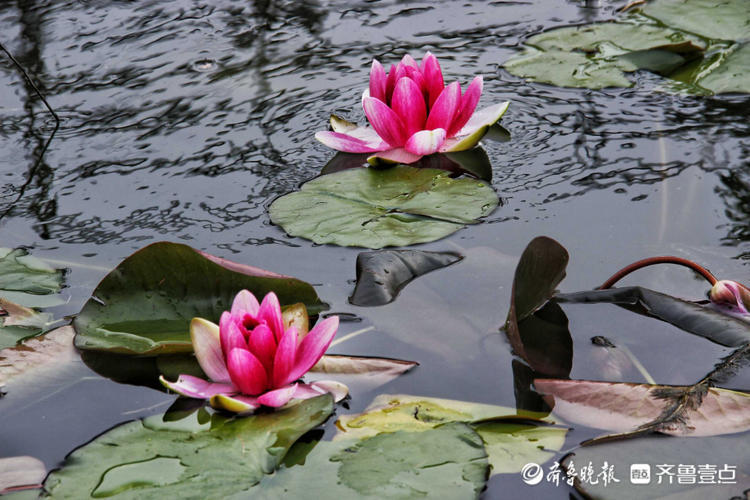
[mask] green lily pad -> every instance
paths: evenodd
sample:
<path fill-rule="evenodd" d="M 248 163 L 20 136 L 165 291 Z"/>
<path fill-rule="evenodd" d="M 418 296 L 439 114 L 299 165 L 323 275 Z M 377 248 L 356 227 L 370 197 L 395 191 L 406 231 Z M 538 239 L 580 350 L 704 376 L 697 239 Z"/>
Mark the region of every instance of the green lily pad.
<path fill-rule="evenodd" d="M 698 35 L 709 39 L 726 40 L 741 40 L 749 37 L 750 31 L 750 8 L 746 1 L 726 0 L 658 0 L 647 2 L 642 8 L 642 13 L 657 20 L 668 26 Z"/>
<path fill-rule="evenodd" d="M 259 300 L 272 290 L 277 294 L 282 306 L 302 302 L 311 314 L 319 313 L 324 307 L 311 285 L 297 279 L 234 263 L 194 250 L 188 246 L 174 243 L 160 242 L 145 247 L 124 260 L 99 283 L 93 294 L 73 323 L 76 330 L 75 346 L 80 349 L 129 354 L 159 354 L 193 352 L 189 334 L 189 322 L 194 317 L 201 317 L 217 323 L 222 312 L 229 309 L 236 293 L 243 289 L 249 289 Z"/>
<path fill-rule="evenodd" d="M 165 423 L 160 415 L 120 425 L 70 454 L 62 468 L 50 474 L 44 485 L 53 498 L 75 498 L 108 497 L 116 494 L 118 498 L 220 498 L 251 487 L 278 467 L 288 450 L 298 438 L 327 419 L 333 411 L 332 397 L 324 395 L 301 403 L 285 410 L 242 418 L 229 419 L 215 414 L 210 425 L 202 425 L 194 418 Z"/>
<path fill-rule="evenodd" d="M 377 249 L 387 246 L 402 246 L 433 241 L 451 234 L 467 224 L 478 223 L 477 219 L 491 213 L 498 204 L 498 196 L 488 184 L 480 180 L 464 178 L 451 178 L 447 172 L 435 169 L 422 169 L 406 166 L 397 166 L 390 169 L 356 168 L 322 176 L 305 183 L 299 191 L 281 197 L 274 201 L 269 210 L 272 222 L 281 226 L 288 234 L 309 239 L 319 244 L 334 244 L 344 246 L 359 246 Z"/>
<path fill-rule="evenodd" d="M 750 11 L 746 3 L 723 0 L 655 0 L 647 3 L 641 11 L 630 11 L 615 22 L 600 22 L 587 25 L 562 27 L 533 36 L 526 40 L 524 52 L 505 62 L 504 66 L 510 73 L 533 81 L 568 87 L 582 87 L 596 89 L 608 87 L 630 87 L 633 83 L 624 75 L 643 68 L 666 77 L 665 88 L 701 94 L 736 92 L 750 92 L 750 56 L 744 42 L 750 31 Z"/>
<path fill-rule="evenodd" d="M 359 441 L 347 440 L 332 442 L 321 442 L 306 456 L 304 465 L 282 469 L 245 495 L 237 498 L 345 498 L 374 498 L 397 499 L 428 498 L 477 498 L 484 487 L 488 473 L 488 462 L 481 437 L 470 426 L 459 423 L 451 423 L 421 432 L 400 431 L 382 434 Z"/>
<path fill-rule="evenodd" d="M 52 267 L 31 255 L 24 249 L 16 249 L 0 248 L 0 297 L 18 304 L 29 307 L 42 307 L 54 305 L 49 302 L 51 298 L 46 296 L 56 294 L 60 291 L 63 281 L 63 271 Z M 63 303 L 58 297 L 56 304 Z"/>
<path fill-rule="evenodd" d="M 462 401 L 402 395 L 386 395 L 377 396 L 363 414 L 341 416 L 336 424 L 340 431 L 333 440 L 347 440 L 370 437 L 380 433 L 403 432 L 423 432 L 446 424 L 459 422 L 469 424 L 479 433 L 486 447 L 493 474 L 519 472 L 525 464 L 531 462 L 544 463 L 563 447 L 567 429 L 550 425 L 550 419 L 541 420 L 544 414 L 517 410 L 513 408 Z"/>

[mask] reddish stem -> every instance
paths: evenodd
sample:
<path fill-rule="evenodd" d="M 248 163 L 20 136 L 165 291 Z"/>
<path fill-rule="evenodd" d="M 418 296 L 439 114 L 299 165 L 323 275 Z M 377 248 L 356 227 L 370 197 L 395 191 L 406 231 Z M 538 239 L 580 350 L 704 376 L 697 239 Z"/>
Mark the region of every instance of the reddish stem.
<path fill-rule="evenodd" d="M 622 269 L 613 275 L 597 289 L 606 289 L 611 288 L 614 284 L 627 275 L 638 269 L 652 265 L 667 263 L 680 265 L 691 269 L 702 276 L 713 286 L 718 280 L 706 269 L 692 261 L 678 257 L 670 256 L 658 256 L 641 260 L 631 264 Z"/>

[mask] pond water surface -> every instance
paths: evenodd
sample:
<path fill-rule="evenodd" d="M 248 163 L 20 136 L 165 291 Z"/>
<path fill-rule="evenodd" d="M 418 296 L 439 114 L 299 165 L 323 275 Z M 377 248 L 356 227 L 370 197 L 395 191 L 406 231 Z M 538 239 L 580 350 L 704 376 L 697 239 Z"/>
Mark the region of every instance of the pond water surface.
<path fill-rule="evenodd" d="M 750 125 L 747 96 L 695 97 L 658 93 L 659 77 L 645 72 L 635 74 L 633 88 L 592 91 L 530 83 L 509 74 L 500 65 L 517 51 L 523 39 L 546 28 L 612 18 L 622 2 L 513 2 L 376 2 L 90 1 L 28 2 L 20 0 L 0 5 L 0 41 L 27 70 L 62 121 L 40 164 L 36 162 L 55 122 L 10 60 L 0 54 L 0 214 L 0 247 L 28 247 L 34 255 L 66 269 L 66 305 L 53 309 L 57 316 L 77 314 L 101 278 L 133 251 L 158 240 L 176 241 L 239 262 L 291 275 L 312 283 L 333 312 L 351 313 L 361 321 L 342 323 L 339 336 L 371 325 L 374 330 L 334 347 L 334 352 L 419 360 L 419 368 L 374 391 L 352 395 L 348 409 L 361 412 L 378 392 L 405 393 L 515 406 L 512 359 L 505 337 L 497 332 L 507 314 L 514 268 L 522 250 L 534 236 L 547 235 L 561 242 L 572 254 L 563 291 L 590 290 L 627 263 L 652 255 L 676 255 L 697 261 L 720 277 L 747 282 L 750 253 Z M 288 236 L 270 222 L 266 209 L 273 200 L 319 174 L 334 153 L 313 139 L 314 131 L 326 129 L 331 111 L 363 123 L 360 101 L 373 57 L 389 65 L 408 52 L 418 57 L 427 49 L 438 55 L 447 80 L 467 84 L 476 73 L 485 75 L 480 107 L 507 100 L 512 103 L 501 123 L 512 136 L 508 142 L 484 141 L 500 206 L 480 224 L 465 228 L 447 238 L 413 248 L 464 253 L 464 261 L 411 282 L 392 305 L 368 308 L 349 305 L 359 249 L 322 246 Z M 73 449 L 120 422 L 163 412 L 175 397 L 149 388 L 115 384 L 76 362 L 62 373 L 0 400 L 0 456 L 33 455 L 53 469 Z M 660 384 L 692 384 L 729 350 L 660 323 L 608 306 L 566 305 L 574 346 L 572 378 L 642 382 L 637 371 L 612 374 L 589 338 L 601 334 L 629 348 Z M 704 298 L 707 286 L 683 269 L 666 267 L 634 274 L 626 281 L 691 299 Z M 490 480 L 486 498 L 501 498 L 506 491 L 526 492 L 517 475 L 499 475 Z M 579 427 L 569 434 L 564 450 L 600 432 Z M 739 373 L 726 387 L 748 390 L 748 373 Z M 544 495 L 567 499 L 567 488 L 549 488 Z"/>

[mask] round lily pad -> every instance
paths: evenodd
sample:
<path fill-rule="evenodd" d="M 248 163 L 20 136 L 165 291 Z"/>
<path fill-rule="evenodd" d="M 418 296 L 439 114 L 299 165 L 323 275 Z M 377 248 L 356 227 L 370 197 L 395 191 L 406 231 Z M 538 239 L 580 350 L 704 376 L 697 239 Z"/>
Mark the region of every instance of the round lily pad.
<path fill-rule="evenodd" d="M 432 241 L 446 236 L 492 212 L 499 202 L 497 195 L 487 183 L 475 179 L 451 178 L 448 172 L 435 169 L 422 169 L 406 166 L 398 166 L 389 169 L 357 168 L 322 176 L 305 183 L 299 191 L 281 197 L 274 201 L 269 210 L 272 222 L 282 227 L 288 234 L 309 239 L 316 243 L 366 247 L 375 249 L 390 246 L 402 246 Z"/>

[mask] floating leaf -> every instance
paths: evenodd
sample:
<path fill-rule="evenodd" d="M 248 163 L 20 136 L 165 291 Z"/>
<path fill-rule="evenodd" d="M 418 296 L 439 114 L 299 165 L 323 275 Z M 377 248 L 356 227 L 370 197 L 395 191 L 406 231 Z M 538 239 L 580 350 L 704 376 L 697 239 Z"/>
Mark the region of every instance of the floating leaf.
<path fill-rule="evenodd" d="M 27 307 L 46 307 L 63 303 L 58 297 L 45 297 L 58 293 L 62 287 L 63 279 L 63 271 L 54 269 L 44 262 L 32 256 L 25 249 L 16 249 L 0 248 L 0 297 Z"/>
<path fill-rule="evenodd" d="M 401 431 L 379 435 L 359 441 L 345 440 L 334 442 L 321 442 L 307 455 L 303 466 L 282 469 L 249 492 L 247 496 L 264 499 L 289 498 L 362 498 L 382 499 L 443 498 L 477 498 L 484 487 L 488 473 L 488 462 L 481 438 L 472 428 L 464 424 L 454 423 L 419 432 Z"/>
<path fill-rule="evenodd" d="M 322 176 L 305 183 L 299 191 L 281 197 L 274 201 L 269 210 L 272 222 L 279 225 L 290 235 L 304 237 L 320 244 L 330 243 L 343 246 L 362 246 L 376 249 L 388 246 L 401 246 L 433 241 L 446 236 L 492 212 L 498 203 L 498 197 L 489 185 L 479 180 L 463 178 L 453 179 L 445 171 L 404 166 L 397 166 L 384 170 L 369 168 L 358 168 Z"/>
<path fill-rule="evenodd" d="M 174 422 L 164 422 L 161 415 L 120 425 L 73 452 L 67 459 L 62 469 L 52 472 L 45 482 L 45 489 L 55 498 L 83 498 L 107 496 L 119 493 L 118 498 L 186 498 L 190 497 L 219 498 L 248 488 L 276 469 L 291 446 L 301 435 L 325 421 L 334 409 L 331 396 L 323 395 L 280 411 L 233 419 L 215 415 L 209 429 L 188 418 Z"/>
<path fill-rule="evenodd" d="M 686 54 L 697 54 L 706 48 L 705 42 L 695 36 L 665 27 L 660 27 L 640 19 L 634 22 L 606 22 L 558 28 L 533 36 L 526 40 L 526 51 L 504 62 L 504 67 L 512 74 L 539 82 L 566 87 L 583 87 L 597 89 L 608 87 L 629 87 L 633 84 L 625 77 L 625 73 L 641 69 L 669 72 L 687 62 Z"/>
<path fill-rule="evenodd" d="M 350 387 L 356 387 L 358 392 L 375 388 L 387 383 L 417 366 L 418 362 L 387 358 L 354 356 L 336 355 L 324 355 L 305 377 L 306 381 L 313 381 L 322 378 L 331 378 Z"/>
<path fill-rule="evenodd" d="M 583 87 L 597 89 L 612 86 L 632 86 L 625 74 L 642 68 L 668 77 L 665 87 L 700 94 L 734 92 L 750 92 L 750 49 L 745 42 L 750 24 L 750 10 L 744 2 L 729 2 L 725 0 L 654 0 L 646 3 L 641 12 L 630 12 L 618 22 L 605 22 L 558 28 L 530 37 L 526 42 L 525 51 L 506 62 L 504 66 L 510 73 L 536 81 L 569 87 Z"/>
<path fill-rule="evenodd" d="M 73 345 L 74 329 L 70 326 L 63 326 L 45 334 L 28 340 L 16 346 L 0 350 L 0 388 L 10 381 L 25 375 L 32 375 L 36 381 L 42 372 L 53 372 L 78 357 Z"/>
<path fill-rule="evenodd" d="M 311 313 L 318 313 L 324 306 L 311 286 L 303 281 L 235 263 L 197 251 L 185 245 L 162 242 L 145 247 L 124 260 L 99 283 L 93 294 L 73 323 L 77 333 L 75 343 L 79 349 L 131 354 L 152 354 L 192 352 L 189 334 L 189 322 L 194 317 L 202 317 L 218 324 L 220 313 L 229 309 L 236 292 L 246 288 L 260 298 L 270 291 L 274 291 L 282 304 L 304 303 Z"/>
<path fill-rule="evenodd" d="M 668 26 L 686 31 L 710 39 L 733 40 L 740 40 L 748 37 L 750 26 L 750 10 L 746 2 L 740 1 L 714 0 L 656 0 L 647 2 L 642 8 L 643 14 L 658 20 Z"/>
<path fill-rule="evenodd" d="M 16 304 L 2 298 L 0 298 L 0 349 L 2 349 L 15 346 L 20 340 L 38 335 L 54 323 L 51 315 L 47 313 L 43 313 L 33 309 Z"/>
<path fill-rule="evenodd" d="M 537 379 L 535 383 L 536 389 L 554 403 L 554 413 L 567 421 L 619 433 L 627 433 L 641 428 L 679 436 L 709 436 L 742 432 L 750 429 L 750 394 L 726 389 L 691 386 L 687 387 L 571 380 Z"/>
<path fill-rule="evenodd" d="M 565 377 L 569 374 L 572 364 L 572 342 L 567 324 L 567 318 L 560 308 L 553 305 L 545 305 L 553 295 L 557 286 L 565 276 L 565 271 L 569 257 L 567 251 L 555 240 L 542 236 L 532 240 L 523 252 L 516 268 L 513 284 L 511 302 L 505 329 L 514 352 L 526 361 L 534 370 L 553 376 Z"/>
<path fill-rule="evenodd" d="M 531 462 L 541 464 L 554 457 L 564 445 L 567 429 L 558 427 L 504 421 L 487 421 L 479 423 L 473 426 L 484 441 L 493 474 L 520 473 L 524 465 Z"/>
<path fill-rule="evenodd" d="M 0 495 L 23 489 L 40 488 L 43 480 L 47 473 L 45 465 L 39 459 L 29 456 L 15 456 L 11 457 L 0 458 Z"/>
<path fill-rule="evenodd" d="M 577 481 L 576 489 L 584 494 L 586 498 L 609 500 L 652 498 L 675 500 L 736 499 L 746 498 L 746 493 L 750 487 L 750 476 L 747 469 L 747 439 L 739 439 L 733 436 L 711 437 L 683 439 L 663 436 L 648 436 L 641 439 L 608 443 L 577 449 L 563 460 L 562 466 L 577 472 L 591 464 L 595 475 L 591 481 Z M 631 466 L 638 463 L 647 464 L 650 470 L 650 477 L 647 485 L 630 482 Z M 620 482 L 610 481 L 604 483 L 602 473 L 604 464 L 613 471 L 613 476 Z"/>
<path fill-rule="evenodd" d="M 393 302 L 401 289 L 413 279 L 429 272 L 452 264 L 462 259 L 461 255 L 451 252 L 433 252 L 414 250 L 382 250 L 371 252 L 363 252 L 358 254 L 356 264 L 357 283 L 354 292 L 349 299 L 350 303 L 360 306 L 378 306 Z"/>
<path fill-rule="evenodd" d="M 726 346 L 735 347 L 750 342 L 750 324 L 737 318 L 722 313 L 717 310 L 641 287 L 635 286 L 555 295 L 555 300 L 562 302 L 591 303 L 611 303 L 627 306 L 633 306 L 637 312 L 642 312 L 670 323 L 687 332 L 704 337 L 716 343 Z"/>

